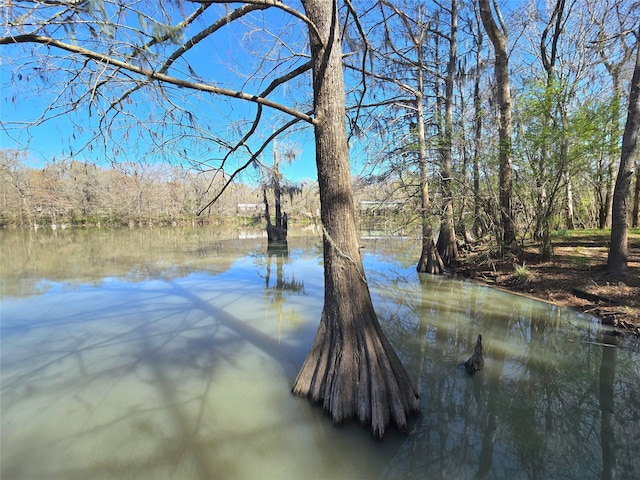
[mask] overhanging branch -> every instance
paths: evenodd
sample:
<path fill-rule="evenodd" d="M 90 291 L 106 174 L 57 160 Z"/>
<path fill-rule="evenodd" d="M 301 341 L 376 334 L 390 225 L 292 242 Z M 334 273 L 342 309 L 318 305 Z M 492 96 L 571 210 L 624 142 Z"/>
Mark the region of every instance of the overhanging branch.
<path fill-rule="evenodd" d="M 297 118 L 290 121 L 276 130 L 274 133 L 267 138 L 256 152 L 239 168 L 234 171 L 225 182 L 223 186 L 216 196 L 202 208 L 198 213 L 199 216 L 208 208 L 212 205 L 219 199 L 226 189 L 233 181 L 235 177 L 250 166 L 262 153 L 270 143 L 274 139 L 295 124 L 301 120 Z"/>
<path fill-rule="evenodd" d="M 318 38 L 323 38 L 320 34 L 315 24 L 305 15 L 299 11 L 287 5 L 280 0 L 245 0 L 244 3 L 252 5 L 261 6 L 264 8 L 271 7 L 277 8 L 301 20 L 307 24 Z M 190 0 L 194 3 L 207 4 L 227 4 L 236 3 L 236 2 L 228 0 Z"/>
<path fill-rule="evenodd" d="M 52 37 L 29 34 L 0 38 L 0 45 L 27 43 L 35 43 L 55 47 L 93 60 L 100 63 L 104 63 L 145 77 L 151 80 L 155 80 L 180 87 L 244 100 L 264 105 L 287 114 L 311 124 L 315 123 L 314 118 L 307 114 L 260 96 L 209 85 L 198 82 L 193 82 L 150 70 L 79 46 L 63 42 Z"/>

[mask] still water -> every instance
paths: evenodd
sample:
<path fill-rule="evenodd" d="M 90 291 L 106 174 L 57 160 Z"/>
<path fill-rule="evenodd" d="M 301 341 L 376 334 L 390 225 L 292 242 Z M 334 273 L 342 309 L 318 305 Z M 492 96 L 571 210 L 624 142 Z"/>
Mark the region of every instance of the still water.
<path fill-rule="evenodd" d="M 323 280 L 319 237 L 291 237 L 287 254 L 268 252 L 264 238 L 231 239 L 208 229 L 169 229 L 0 232 L 1 332 L 1 476 L 2 480 L 91 479 L 555 479 L 640 478 L 640 349 L 635 341 L 602 332 L 590 317 L 464 282 L 419 275 L 413 270 L 420 247 L 414 239 L 362 239 L 365 268 L 381 323 L 420 390 L 421 415 L 412 421 L 408 435 L 391 431 L 382 443 L 371 440 L 369 429 L 354 424 L 335 428 L 321 410 L 289 394 L 290 386 L 315 334 L 322 308 Z M 472 378 L 457 366 L 472 353 L 477 333 L 484 334 L 485 369 Z"/>

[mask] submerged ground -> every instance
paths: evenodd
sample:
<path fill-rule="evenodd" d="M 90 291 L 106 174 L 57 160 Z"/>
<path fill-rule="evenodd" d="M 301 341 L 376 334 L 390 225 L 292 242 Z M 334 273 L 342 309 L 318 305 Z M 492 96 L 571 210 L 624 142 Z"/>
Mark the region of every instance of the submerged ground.
<path fill-rule="evenodd" d="M 524 294 L 559 305 L 573 308 L 603 318 L 607 315 L 613 315 L 617 327 L 640 336 L 640 229 L 632 229 L 629 233 L 628 271 L 622 277 L 612 278 L 605 273 L 610 230 L 571 231 L 554 237 L 554 258 L 548 262 L 539 262 L 536 244 L 527 241 L 519 255 L 499 260 L 491 257 L 489 247 L 477 247 L 462 260 L 462 270 L 477 279 L 518 294 Z"/>

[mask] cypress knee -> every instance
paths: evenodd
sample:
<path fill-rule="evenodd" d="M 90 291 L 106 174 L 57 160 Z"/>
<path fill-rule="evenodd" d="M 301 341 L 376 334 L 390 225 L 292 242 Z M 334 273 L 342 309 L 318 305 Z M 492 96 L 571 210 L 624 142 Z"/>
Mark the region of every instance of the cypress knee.
<path fill-rule="evenodd" d="M 465 368 L 469 374 L 472 374 L 483 369 L 484 363 L 483 353 L 482 336 L 480 333 L 478 336 L 473 355 L 464 363 Z"/>

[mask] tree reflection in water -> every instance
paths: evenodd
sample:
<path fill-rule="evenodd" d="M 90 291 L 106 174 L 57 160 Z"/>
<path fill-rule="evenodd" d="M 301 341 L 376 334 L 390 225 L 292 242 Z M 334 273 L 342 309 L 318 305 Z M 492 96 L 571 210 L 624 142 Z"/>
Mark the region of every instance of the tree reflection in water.
<path fill-rule="evenodd" d="M 596 478 L 634 478 L 640 471 L 640 462 L 633 448 L 640 443 L 640 422 L 638 418 L 638 388 L 640 373 L 631 358 L 638 358 L 625 338 L 625 348 L 615 347 L 620 340 L 609 332 L 599 333 L 599 326 L 588 318 L 577 320 L 573 312 L 534 302 L 515 303 L 506 296 L 503 302 L 487 289 L 430 276 L 421 277 L 419 286 L 393 290 L 383 286 L 390 283 L 403 284 L 390 276 L 377 278 L 382 301 L 381 317 L 387 317 L 394 341 L 402 345 L 401 350 L 407 356 L 420 385 L 422 415 L 413 427 L 411 435 L 385 473 L 385 478 L 490 478 L 513 479 Z M 485 346 L 485 369 L 472 377 L 456 367 L 473 347 L 475 336 L 481 332 Z M 624 353 L 627 372 L 616 374 L 616 357 Z"/>
<path fill-rule="evenodd" d="M 616 369 L 618 338 L 615 332 L 605 329 L 601 331 L 602 343 L 602 353 L 599 376 L 599 399 L 601 419 L 600 437 L 602 449 L 602 480 L 610 480 L 615 478 L 616 462 L 614 402 L 614 389 Z"/>
<path fill-rule="evenodd" d="M 265 316 L 275 313 L 277 317 L 278 333 L 278 339 L 280 340 L 282 332 L 283 314 L 283 307 L 289 294 L 304 294 L 304 280 L 296 280 L 294 271 L 289 275 L 285 275 L 284 269 L 284 265 L 290 262 L 289 255 L 289 250 L 287 244 L 270 243 L 264 256 L 257 256 L 257 263 L 264 261 L 264 265 L 265 271 L 264 275 L 265 285 L 264 291 L 265 301 Z M 302 323 L 302 319 L 298 316 L 294 310 L 287 315 L 287 321 L 300 324 Z M 275 279 L 272 283 L 272 270 L 275 262 Z"/>

